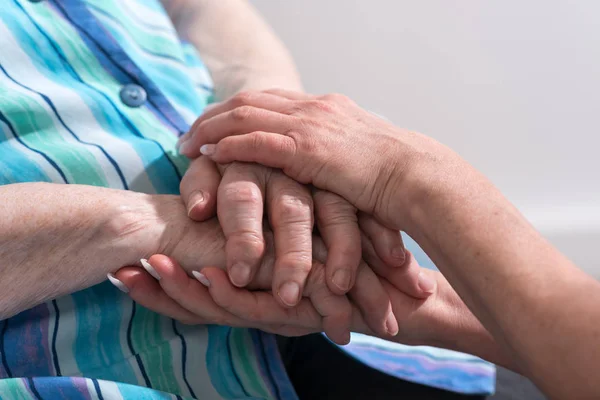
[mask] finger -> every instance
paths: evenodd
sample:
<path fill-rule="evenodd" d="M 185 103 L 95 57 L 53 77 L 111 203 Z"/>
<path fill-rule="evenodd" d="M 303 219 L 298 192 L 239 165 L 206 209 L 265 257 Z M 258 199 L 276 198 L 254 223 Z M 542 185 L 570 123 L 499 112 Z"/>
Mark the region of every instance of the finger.
<path fill-rule="evenodd" d="M 405 261 L 405 250 L 403 241 L 400 232 L 396 230 L 390 229 L 382 225 L 372 216 L 363 212 L 359 212 L 358 217 L 358 221 L 360 228 L 372 242 L 376 253 L 388 266 L 402 266 Z"/>
<path fill-rule="evenodd" d="M 274 325 L 283 323 L 320 331 L 322 326 L 321 317 L 308 299 L 302 299 L 295 308 L 285 308 L 281 306 L 270 292 L 256 291 L 250 291 L 238 288 L 232 285 L 222 270 L 212 267 L 206 267 L 201 272 L 208 282 L 210 294 L 217 305 L 234 315 L 239 316 L 258 325 Z"/>
<path fill-rule="evenodd" d="M 176 261 L 169 257 L 162 255 L 154 255 L 146 261 L 160 278 L 159 283 L 166 295 L 187 310 L 194 314 L 199 316 L 207 323 L 219 325 L 238 326 L 246 326 L 245 321 L 229 313 L 217 305 L 212 299 L 206 287 L 202 282 L 201 276 L 196 270 L 194 274 L 196 279 L 189 277 L 181 266 Z"/>
<path fill-rule="evenodd" d="M 366 263 L 362 262 L 358 269 L 356 282 L 349 294 L 354 303 L 360 310 L 367 324 L 376 334 L 384 336 L 395 336 L 398 332 L 398 323 L 393 313 L 389 295 L 382 285 L 379 279 Z"/>
<path fill-rule="evenodd" d="M 250 106 L 245 106 L 222 113 L 206 120 L 197 127 L 191 138 L 181 145 L 180 149 L 180 153 L 189 157 L 196 157 L 201 154 L 200 151 L 201 146 L 205 144 L 216 143 L 222 139 L 229 136 L 246 134 L 261 129 L 271 132 L 282 133 L 289 131 L 296 123 L 297 117 Z"/>
<path fill-rule="evenodd" d="M 264 189 L 266 177 L 261 175 L 263 171 L 268 171 L 262 167 L 239 164 L 233 164 L 227 168 L 218 191 L 218 204 L 217 211 L 220 224 L 226 239 L 226 265 L 232 283 L 239 287 L 245 287 L 252 280 L 259 266 L 265 250 L 265 246 L 263 234 L 263 203 Z"/>
<path fill-rule="evenodd" d="M 113 275 L 128 288 L 130 297 L 142 306 L 160 314 L 165 315 L 186 324 L 195 324 L 204 323 L 204 320 L 183 307 L 165 293 L 158 281 L 140 267 L 123 267 Z"/>
<path fill-rule="evenodd" d="M 221 176 L 214 163 L 208 157 L 202 156 L 192 161 L 180 184 L 180 190 L 181 196 L 186 206 L 188 216 L 195 221 L 203 221 L 214 216 L 216 212 L 216 203 L 218 186 L 221 180 Z"/>
<path fill-rule="evenodd" d="M 357 220 L 356 208 L 343 198 L 333 193 L 326 191 L 316 190 L 314 196 L 316 220 L 319 232 L 327 247 L 328 253 L 326 267 L 326 283 L 333 293 L 340 295 L 346 294 L 352 287 L 355 281 L 356 271 L 361 260 L 361 245 L 360 232 Z"/>
<path fill-rule="evenodd" d="M 363 234 L 361 240 L 363 251 L 363 257 L 376 274 L 387 279 L 394 279 L 394 286 L 404 293 L 412 297 L 422 299 L 430 296 L 436 291 L 436 282 L 428 279 L 428 275 L 422 273 L 422 269 L 409 251 L 405 251 L 406 256 L 406 260 L 401 267 L 392 267 L 382 262 L 377 262 L 377 257 L 372 256 L 377 254 L 371 241 Z"/>
<path fill-rule="evenodd" d="M 197 157 L 200 146 L 205 143 L 217 143 L 212 137 L 216 134 L 215 130 L 229 129 L 227 130 L 238 129 L 246 130 L 253 124 L 259 124 L 263 126 L 280 121 L 290 121 L 284 113 L 291 108 L 291 101 L 283 97 L 261 92 L 242 92 L 227 100 L 212 107 L 197 119 L 187 133 L 181 137 L 178 143 L 179 152 L 189 157 Z"/>
<path fill-rule="evenodd" d="M 220 164 L 226 164 L 234 161 L 255 162 L 270 167 L 286 170 L 290 165 L 290 161 L 295 155 L 297 150 L 295 142 L 292 138 L 280 134 L 260 131 L 256 131 L 248 134 L 226 137 L 217 144 L 207 144 L 202 146 L 200 150 L 202 154 L 209 156 L 212 160 Z M 299 180 L 300 177 L 293 176 Z"/>
<path fill-rule="evenodd" d="M 337 295 L 330 291 L 325 280 L 325 269 L 323 264 L 315 262 L 304 294 L 310 298 L 312 303 L 316 309 L 323 318 L 323 330 L 332 341 L 338 344 L 343 345 L 348 344 L 350 340 L 350 333 L 352 321 L 352 307 L 348 298 L 344 295 Z"/>
<path fill-rule="evenodd" d="M 311 269 L 312 263 L 313 202 L 310 190 L 305 186 L 291 179 L 279 172 L 275 172 L 271 175 L 267 188 L 267 199 L 269 219 L 274 235 L 275 251 L 275 260 L 273 280 L 273 291 L 284 307 L 294 307 L 300 300 L 306 279 Z"/>

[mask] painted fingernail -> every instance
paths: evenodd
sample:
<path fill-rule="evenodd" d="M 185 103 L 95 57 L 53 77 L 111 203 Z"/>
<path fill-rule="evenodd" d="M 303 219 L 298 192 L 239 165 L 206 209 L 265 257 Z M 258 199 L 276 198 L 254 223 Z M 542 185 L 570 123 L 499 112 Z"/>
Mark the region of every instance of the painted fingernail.
<path fill-rule="evenodd" d="M 129 290 L 125 284 L 114 276 L 111 272 L 107 276 L 108 280 L 116 287 L 121 291 L 124 293 L 129 293 Z"/>
<path fill-rule="evenodd" d="M 284 304 L 291 307 L 295 306 L 299 300 L 300 290 L 300 286 L 295 282 L 284 282 L 280 287 L 278 294 Z"/>
<path fill-rule="evenodd" d="M 205 197 L 203 191 L 199 190 L 195 190 L 197 191 L 192 192 L 190 196 L 189 195 L 188 205 L 189 203 L 188 210 L 188 216 L 190 215 L 193 210 L 197 205 L 202 203 L 205 201 Z"/>
<path fill-rule="evenodd" d="M 335 286 L 344 292 L 350 290 L 351 280 L 352 275 L 350 271 L 343 269 L 338 269 L 334 274 L 332 280 Z"/>
<path fill-rule="evenodd" d="M 250 266 L 242 263 L 237 263 L 232 266 L 229 272 L 230 279 L 233 284 L 238 287 L 244 287 L 249 283 L 250 279 L 251 271 Z"/>
<path fill-rule="evenodd" d="M 194 277 L 196 279 L 202 284 L 206 287 L 210 287 L 211 283 L 210 282 L 206 276 L 200 272 L 196 271 L 192 271 L 192 274 Z"/>
<path fill-rule="evenodd" d="M 392 257 L 400 263 L 404 263 L 406 256 L 404 247 L 400 246 L 402 247 L 397 247 L 392 249 L 391 253 Z"/>
<path fill-rule="evenodd" d="M 420 273 L 419 271 L 418 281 L 418 285 L 421 290 L 427 293 L 432 293 L 435 291 L 437 283 L 434 279 L 421 271 Z"/>
<path fill-rule="evenodd" d="M 392 311 L 390 313 L 387 318 L 385 323 L 386 329 L 389 335 L 394 336 L 398 335 L 399 329 L 398 323 Z"/>
<path fill-rule="evenodd" d="M 156 279 L 159 280 L 161 279 L 160 275 L 157 272 L 148 261 L 147 259 L 140 259 L 140 262 L 144 269 L 151 275 Z"/>
<path fill-rule="evenodd" d="M 209 156 L 213 155 L 216 151 L 216 145 L 212 144 L 205 144 L 200 147 L 200 153 L 204 155 Z"/>

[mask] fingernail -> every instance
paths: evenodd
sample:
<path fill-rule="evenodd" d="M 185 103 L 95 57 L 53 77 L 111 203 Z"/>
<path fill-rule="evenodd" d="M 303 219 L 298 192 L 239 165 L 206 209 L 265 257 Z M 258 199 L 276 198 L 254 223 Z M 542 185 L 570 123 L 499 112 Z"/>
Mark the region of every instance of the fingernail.
<path fill-rule="evenodd" d="M 196 271 L 192 271 L 192 274 L 194 277 L 196 279 L 202 284 L 206 287 L 210 287 L 211 283 L 210 282 L 206 276 L 200 272 Z"/>
<path fill-rule="evenodd" d="M 299 301 L 300 287 L 296 282 L 286 282 L 280 286 L 278 294 L 284 304 L 291 307 L 296 305 Z"/>
<path fill-rule="evenodd" d="M 391 252 L 392 257 L 398 261 L 400 263 L 404 263 L 406 256 L 404 247 L 395 247 L 397 248 L 393 248 Z"/>
<path fill-rule="evenodd" d="M 418 285 L 421 290 L 427 293 L 433 293 L 435 290 L 437 283 L 433 278 L 422 272 L 419 272 L 418 281 Z"/>
<path fill-rule="evenodd" d="M 179 137 L 178 141 L 176 143 L 176 149 L 179 150 L 181 146 L 187 139 L 187 133 Z"/>
<path fill-rule="evenodd" d="M 242 287 L 246 286 L 249 282 L 251 273 L 251 268 L 247 265 L 242 263 L 238 263 L 233 265 L 229 273 L 230 279 L 233 284 L 238 287 Z"/>
<path fill-rule="evenodd" d="M 185 155 L 188 153 L 189 153 L 191 142 L 191 140 L 186 140 L 179 144 L 178 151 L 181 154 Z"/>
<path fill-rule="evenodd" d="M 347 331 L 344 335 L 342 339 L 342 345 L 346 345 L 350 343 L 351 337 L 351 335 L 349 331 Z"/>
<path fill-rule="evenodd" d="M 214 154 L 216 150 L 216 145 L 212 144 L 205 144 L 200 147 L 200 153 L 207 156 L 210 156 Z"/>
<path fill-rule="evenodd" d="M 399 328 L 398 323 L 392 311 L 390 313 L 387 318 L 385 323 L 386 327 L 386 331 L 392 336 L 396 336 L 399 332 Z"/>
<path fill-rule="evenodd" d="M 147 272 L 155 278 L 155 279 L 160 280 L 161 278 L 159 274 L 157 272 L 152 266 L 146 259 L 140 259 L 140 262 L 141 264 Z"/>
<path fill-rule="evenodd" d="M 129 293 L 129 290 L 125 284 L 118 279 L 111 273 L 110 272 L 107 276 L 108 280 L 116 287 L 121 291 L 124 293 Z"/>
<path fill-rule="evenodd" d="M 341 290 L 345 292 L 349 290 L 350 289 L 351 281 L 351 272 L 347 270 L 343 269 L 338 269 L 334 274 L 332 280 L 335 285 L 336 286 Z"/>
<path fill-rule="evenodd" d="M 190 215 L 192 211 L 197 205 L 202 203 L 205 201 L 205 197 L 203 191 L 199 190 L 195 190 L 189 197 L 188 204 L 189 204 L 188 209 L 188 216 Z"/>

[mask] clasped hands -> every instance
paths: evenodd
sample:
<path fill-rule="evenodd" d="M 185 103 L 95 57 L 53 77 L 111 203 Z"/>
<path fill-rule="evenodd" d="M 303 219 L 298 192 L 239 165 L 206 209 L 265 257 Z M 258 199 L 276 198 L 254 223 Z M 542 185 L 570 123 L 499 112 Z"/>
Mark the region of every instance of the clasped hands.
<path fill-rule="evenodd" d="M 224 252 L 224 265 L 206 265 L 182 266 L 173 256 L 155 255 L 143 262 L 143 267 L 124 267 L 115 274 L 128 287 L 130 296 L 143 306 L 186 323 L 203 323 L 250 327 L 285 335 L 300 335 L 324 330 L 335 343 L 347 344 L 352 330 L 386 338 L 393 338 L 399 331 L 398 320 L 410 314 L 436 291 L 436 275 L 420 268 L 410 253 L 405 250 L 398 230 L 384 225 L 372 214 L 360 211 L 343 196 L 295 181 L 280 170 L 253 163 L 216 164 L 208 157 L 200 154 L 200 140 L 268 130 L 272 124 L 281 123 L 273 113 L 263 113 L 262 118 L 251 116 L 263 102 L 279 98 L 314 107 L 303 94 L 278 90 L 256 93 L 242 93 L 207 109 L 178 144 L 180 153 L 193 159 L 181 183 L 181 197 L 189 218 L 200 223 L 213 219 L 216 213 L 223 236 L 215 235 L 207 247 L 211 251 Z"/>

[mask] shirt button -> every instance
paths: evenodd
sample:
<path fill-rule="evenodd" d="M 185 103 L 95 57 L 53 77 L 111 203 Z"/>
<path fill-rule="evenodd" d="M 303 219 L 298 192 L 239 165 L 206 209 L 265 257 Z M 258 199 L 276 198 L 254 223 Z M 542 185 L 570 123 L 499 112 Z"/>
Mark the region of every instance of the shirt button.
<path fill-rule="evenodd" d="M 147 99 L 147 94 L 145 90 L 140 86 L 136 84 L 129 84 L 124 86 L 120 92 L 121 101 L 125 104 L 130 107 L 138 107 L 145 103 Z"/>

